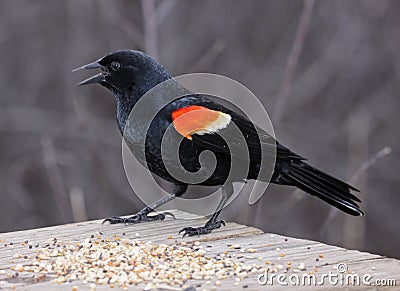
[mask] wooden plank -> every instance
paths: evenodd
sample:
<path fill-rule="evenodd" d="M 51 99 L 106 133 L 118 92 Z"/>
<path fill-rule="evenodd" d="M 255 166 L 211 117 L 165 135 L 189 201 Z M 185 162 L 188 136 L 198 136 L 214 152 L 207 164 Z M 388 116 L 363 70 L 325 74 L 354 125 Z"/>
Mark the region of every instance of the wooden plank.
<path fill-rule="evenodd" d="M 275 234 L 264 233 L 258 229 L 234 223 L 230 223 L 208 235 L 182 238 L 178 233 L 181 228 L 188 226 L 200 226 L 206 222 L 206 218 L 179 211 L 172 210 L 178 219 L 132 225 L 102 225 L 100 220 L 22 231 L 0 234 L 0 274 L 1 288 L 11 288 L 15 285 L 18 290 L 71 290 L 74 285 L 80 290 L 90 290 L 89 284 L 77 281 L 67 284 L 57 284 L 51 283 L 49 278 L 39 282 L 32 280 L 32 273 L 19 273 L 18 278 L 8 278 L 15 272 L 9 269 L 16 265 L 28 261 L 23 257 L 33 255 L 37 249 L 36 245 L 43 246 L 47 243 L 52 243 L 55 237 L 57 241 L 80 242 L 100 232 L 104 238 L 116 236 L 144 241 L 151 241 L 155 244 L 167 244 L 172 245 L 179 244 L 183 241 L 189 243 L 199 241 L 208 256 L 231 256 L 234 260 L 247 264 L 255 264 L 268 271 L 268 276 L 273 285 L 261 286 L 257 280 L 258 276 L 265 273 L 249 273 L 247 277 L 238 283 L 234 277 L 221 280 L 221 286 L 215 286 L 215 279 L 211 280 L 211 284 L 206 284 L 206 280 L 189 280 L 186 285 L 197 290 L 211 290 L 215 288 L 219 290 L 257 290 L 262 288 L 277 289 L 287 288 L 271 277 L 279 274 L 287 278 L 282 281 L 290 286 L 289 276 L 302 280 L 304 275 L 314 276 L 318 284 L 324 276 L 330 273 L 340 275 L 335 268 L 340 264 L 345 264 L 348 269 L 343 276 L 349 273 L 361 279 L 360 285 L 365 289 L 376 289 L 378 286 L 368 286 L 362 283 L 362 277 L 368 274 L 372 277 L 367 281 L 374 285 L 377 279 L 393 279 L 397 286 L 400 284 L 400 261 L 364 252 L 349 250 L 312 241 L 287 237 Z M 343 288 L 342 283 L 331 284 L 326 277 L 323 285 L 318 285 L 319 289 Z M 131 287 L 128 290 L 143 290 L 144 284 Z M 182 290 L 182 288 L 164 286 L 165 290 Z M 109 286 L 98 285 L 95 290 L 108 289 Z M 15 258 L 15 254 L 20 254 L 21 258 Z M 389 289 L 396 287 L 385 286 Z M 30 249 L 26 241 L 31 245 Z M 301 288 L 307 288 L 309 284 Z"/>

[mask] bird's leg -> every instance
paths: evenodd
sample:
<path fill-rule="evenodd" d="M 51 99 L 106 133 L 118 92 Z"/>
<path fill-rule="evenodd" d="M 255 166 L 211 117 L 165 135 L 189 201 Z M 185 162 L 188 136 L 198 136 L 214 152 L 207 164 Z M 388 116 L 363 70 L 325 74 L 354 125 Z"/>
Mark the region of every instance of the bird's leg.
<path fill-rule="evenodd" d="M 233 185 L 231 184 L 227 184 L 222 187 L 222 197 L 214 213 L 211 218 L 207 221 L 205 225 L 200 227 L 195 228 L 193 227 L 187 227 L 182 229 L 179 233 L 183 233 L 183 237 L 187 236 L 191 236 L 211 233 L 212 231 L 213 230 L 219 228 L 223 225 L 225 226 L 225 222 L 222 220 L 216 220 L 224 206 L 228 199 L 233 193 Z"/>
<path fill-rule="evenodd" d="M 127 224 L 131 223 L 136 224 L 141 222 L 161 220 L 164 220 L 166 216 L 170 216 L 175 219 L 175 215 L 170 212 L 165 212 L 150 216 L 148 214 L 155 211 L 155 209 L 181 195 L 187 191 L 187 185 L 175 185 L 173 193 L 168 195 L 148 206 L 144 208 L 131 217 L 125 218 L 114 216 L 110 218 L 104 220 L 103 223 L 108 222 L 111 224 L 121 224 L 119 223 Z"/>

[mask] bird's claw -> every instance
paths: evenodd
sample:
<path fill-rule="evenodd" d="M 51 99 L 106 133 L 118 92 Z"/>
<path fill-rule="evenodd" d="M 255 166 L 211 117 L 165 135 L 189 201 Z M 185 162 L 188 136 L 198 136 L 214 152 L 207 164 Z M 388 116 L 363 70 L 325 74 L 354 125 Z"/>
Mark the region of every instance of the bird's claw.
<path fill-rule="evenodd" d="M 111 224 L 135 224 L 143 222 L 151 221 L 164 220 L 166 216 L 170 216 L 174 219 L 175 219 L 175 215 L 174 214 L 170 212 L 158 213 L 159 214 L 149 216 L 148 213 L 138 212 L 138 213 L 130 217 L 126 218 L 124 218 L 116 216 L 103 220 L 102 224 L 108 222 Z"/>
<path fill-rule="evenodd" d="M 161 214 L 164 214 L 164 216 L 169 216 L 173 218 L 175 221 L 176 218 L 174 214 L 170 212 L 164 212 Z"/>
<path fill-rule="evenodd" d="M 219 228 L 223 225 L 224 227 L 225 225 L 225 221 L 221 220 L 217 221 L 209 221 L 203 226 L 195 228 L 191 227 L 186 227 L 179 231 L 179 234 L 183 233 L 183 237 L 187 236 L 191 237 L 196 235 L 199 236 L 202 234 L 207 234 L 212 232 L 212 230 Z"/>

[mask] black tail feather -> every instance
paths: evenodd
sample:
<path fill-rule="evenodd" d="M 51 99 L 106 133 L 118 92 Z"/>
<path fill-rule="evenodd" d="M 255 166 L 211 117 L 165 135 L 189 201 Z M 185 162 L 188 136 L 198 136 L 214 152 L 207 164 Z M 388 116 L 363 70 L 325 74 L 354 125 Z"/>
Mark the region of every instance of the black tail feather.
<path fill-rule="evenodd" d="M 356 202 L 362 202 L 349 191 L 352 190 L 359 192 L 356 188 L 325 173 L 301 161 L 295 161 L 290 164 L 288 171 L 285 171 L 284 176 L 295 186 L 312 195 L 316 196 L 330 204 L 347 213 L 356 216 L 364 215 Z"/>
<path fill-rule="evenodd" d="M 291 170 L 298 174 L 301 177 L 305 177 L 311 184 L 314 183 L 324 190 L 328 192 L 332 192 L 334 191 L 336 195 L 342 199 L 346 200 L 350 199 L 361 203 L 360 199 L 353 194 L 349 190 L 349 186 L 345 186 L 333 183 L 332 181 L 328 181 L 327 177 L 328 178 L 332 177 L 319 171 L 318 175 L 307 167 L 303 167 L 299 168 L 296 166 L 292 166 Z M 346 185 L 344 182 L 340 181 L 342 183 Z"/>

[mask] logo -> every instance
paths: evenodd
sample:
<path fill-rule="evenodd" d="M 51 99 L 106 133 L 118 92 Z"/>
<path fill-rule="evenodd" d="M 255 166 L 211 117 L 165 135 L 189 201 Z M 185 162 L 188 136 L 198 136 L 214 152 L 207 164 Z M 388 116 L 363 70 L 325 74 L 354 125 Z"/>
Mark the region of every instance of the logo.
<path fill-rule="evenodd" d="M 268 133 L 270 143 L 261 143 L 260 167 L 257 181 L 246 183 L 250 167 L 250 150 L 247 145 L 246 138 L 237 125 L 233 123 L 227 129 L 216 132 L 226 143 L 230 156 L 230 171 L 225 183 L 205 196 L 199 197 L 196 189 L 189 188 L 188 192 L 173 201 L 175 208 L 188 212 L 203 215 L 208 215 L 214 212 L 222 196 L 221 188 L 228 184 L 233 184 L 235 190 L 225 205 L 229 205 L 241 192 L 249 193 L 249 203 L 254 204 L 263 194 L 267 188 L 274 169 L 276 155 L 274 130 L 269 116 L 260 101 L 248 88 L 236 81 L 226 77 L 214 74 L 199 73 L 179 76 L 161 83 L 150 90 L 135 104 L 128 118 L 125 128 L 122 143 L 122 154 L 124 167 L 129 183 L 136 194 L 147 206 L 169 194 L 168 190 L 164 189 L 150 171 L 148 164 L 148 159 L 157 159 L 157 163 L 162 163 L 169 176 L 182 183 L 193 185 L 198 185 L 207 180 L 214 172 L 217 166 L 217 160 L 213 151 L 205 150 L 200 153 L 198 162 L 201 166 L 196 172 L 189 171 L 181 164 L 179 156 L 180 145 L 186 137 L 179 135 L 172 124 L 162 133 L 161 152 L 157 153 L 146 151 L 146 144 L 151 147 L 147 138 L 150 128 L 160 128 L 156 116 L 171 102 L 186 96 L 205 96 L 227 107 L 245 117 L 253 124 L 263 131 Z M 261 133 L 257 130 L 259 139 L 266 139 L 265 133 Z M 171 203 L 166 207 L 171 208 Z"/>

